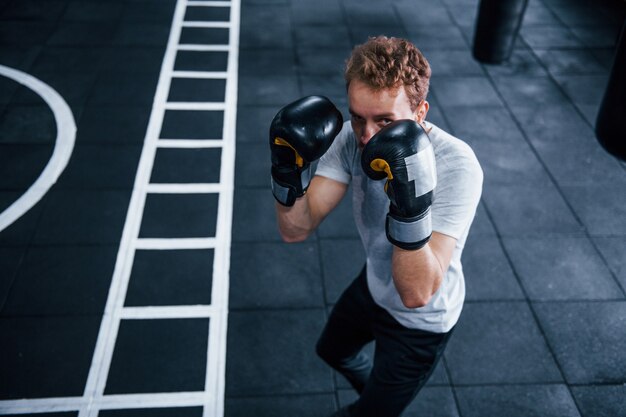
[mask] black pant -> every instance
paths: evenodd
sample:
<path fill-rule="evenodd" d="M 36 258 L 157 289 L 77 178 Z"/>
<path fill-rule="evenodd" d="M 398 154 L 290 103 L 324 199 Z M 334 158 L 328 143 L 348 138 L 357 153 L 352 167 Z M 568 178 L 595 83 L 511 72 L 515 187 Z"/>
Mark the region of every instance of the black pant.
<path fill-rule="evenodd" d="M 399 323 L 386 311 L 375 303 L 367 286 L 365 268 L 344 292 L 333 309 L 317 344 L 317 354 L 332 367 L 345 376 L 360 395 L 359 399 L 348 408 L 351 417 L 398 417 L 411 402 L 430 376 L 446 345 L 452 331 L 442 334 L 407 328 Z M 361 349 L 371 340 L 375 340 L 375 351 L 373 363 Z"/>

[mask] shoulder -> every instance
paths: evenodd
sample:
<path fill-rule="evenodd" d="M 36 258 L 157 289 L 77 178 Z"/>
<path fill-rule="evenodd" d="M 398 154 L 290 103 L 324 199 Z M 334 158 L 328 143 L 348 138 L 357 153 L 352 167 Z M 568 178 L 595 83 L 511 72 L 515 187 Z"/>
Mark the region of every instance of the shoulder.
<path fill-rule="evenodd" d="M 342 129 L 335 139 L 334 143 L 336 143 L 342 146 L 346 146 L 355 145 L 354 132 L 351 124 L 349 120 L 343 123 Z"/>
<path fill-rule="evenodd" d="M 348 121 L 343 124 L 342 128 L 339 133 L 335 138 L 333 142 L 328 151 L 332 154 L 348 154 L 354 152 L 356 149 L 356 143 L 354 137 L 354 133 L 351 126 L 351 123 Z"/>
<path fill-rule="evenodd" d="M 429 134 L 434 149 L 437 175 L 437 184 L 434 191 L 433 202 L 433 230 L 455 238 L 460 239 L 471 223 L 482 193 L 483 179 L 483 173 L 479 163 L 471 147 L 467 143 L 431 124 L 427 125 L 432 128 Z"/>
<path fill-rule="evenodd" d="M 435 125 L 427 122 L 427 126 L 429 129 L 429 137 L 433 146 L 437 166 L 438 170 L 469 174 L 482 178 L 483 173 L 478 160 L 473 150 L 467 143 L 447 132 Z"/>
<path fill-rule="evenodd" d="M 328 150 L 320 159 L 317 167 L 316 174 L 330 178 L 343 183 L 349 183 L 352 173 L 357 148 L 350 122 L 346 122 Z"/>

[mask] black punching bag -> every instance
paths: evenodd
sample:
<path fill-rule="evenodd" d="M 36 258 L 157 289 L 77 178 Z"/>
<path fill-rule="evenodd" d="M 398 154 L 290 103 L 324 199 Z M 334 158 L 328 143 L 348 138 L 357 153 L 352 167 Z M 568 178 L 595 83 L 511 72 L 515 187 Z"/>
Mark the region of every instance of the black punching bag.
<path fill-rule="evenodd" d="M 473 48 L 473 54 L 476 59 L 482 62 L 497 64 L 506 61 L 510 57 L 516 37 L 520 28 L 528 0 L 481 0 L 476 25 Z"/>
<path fill-rule="evenodd" d="M 608 152 L 626 162 L 626 21 L 625 21 L 620 35 L 610 76 L 599 110 L 597 117 L 595 130 L 597 138 L 600 143 Z"/>

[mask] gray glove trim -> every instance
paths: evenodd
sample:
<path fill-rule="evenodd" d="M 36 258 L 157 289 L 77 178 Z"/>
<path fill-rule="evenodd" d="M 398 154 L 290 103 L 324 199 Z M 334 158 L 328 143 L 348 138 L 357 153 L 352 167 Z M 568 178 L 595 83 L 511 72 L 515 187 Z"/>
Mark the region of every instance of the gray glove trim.
<path fill-rule="evenodd" d="M 293 194 L 293 188 L 283 186 L 275 181 L 273 177 L 271 179 L 271 184 L 272 192 L 276 200 L 283 205 L 288 206 L 293 206 L 293 201 L 289 205 L 290 197 L 290 193 Z"/>
<path fill-rule="evenodd" d="M 301 179 L 302 189 L 305 193 L 310 183 L 312 174 L 311 165 L 308 165 L 305 169 L 301 171 Z"/>
<path fill-rule="evenodd" d="M 300 179 L 303 191 L 301 195 L 297 195 L 295 187 L 288 185 L 284 185 L 276 181 L 272 175 L 271 180 L 271 184 L 272 192 L 276 200 L 281 204 L 285 206 L 293 206 L 297 197 L 301 197 L 306 191 L 310 183 L 311 177 L 311 167 L 309 166 L 300 172 Z"/>
<path fill-rule="evenodd" d="M 423 215 L 416 219 L 399 220 L 389 215 L 387 217 L 386 226 L 387 236 L 391 243 L 404 249 L 418 249 L 424 245 L 429 239 L 432 234 L 432 226 L 431 211 L 429 207 Z"/>

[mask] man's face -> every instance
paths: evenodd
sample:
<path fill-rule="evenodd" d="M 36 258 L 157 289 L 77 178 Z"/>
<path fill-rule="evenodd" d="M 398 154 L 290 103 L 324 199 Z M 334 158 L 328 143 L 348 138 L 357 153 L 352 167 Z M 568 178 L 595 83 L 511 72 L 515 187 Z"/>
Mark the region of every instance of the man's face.
<path fill-rule="evenodd" d="M 403 86 L 397 89 L 388 89 L 377 91 L 372 89 L 364 83 L 358 80 L 352 80 L 348 89 L 349 110 L 351 115 L 351 122 L 360 150 L 364 147 L 371 138 L 375 134 L 384 126 L 396 120 L 405 119 L 415 120 L 419 123 L 423 123 L 429 104 L 423 100 L 415 111 L 411 110 L 410 103 Z"/>

